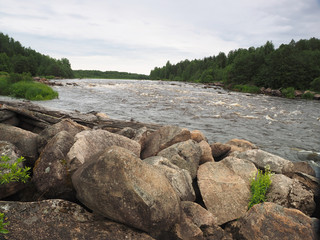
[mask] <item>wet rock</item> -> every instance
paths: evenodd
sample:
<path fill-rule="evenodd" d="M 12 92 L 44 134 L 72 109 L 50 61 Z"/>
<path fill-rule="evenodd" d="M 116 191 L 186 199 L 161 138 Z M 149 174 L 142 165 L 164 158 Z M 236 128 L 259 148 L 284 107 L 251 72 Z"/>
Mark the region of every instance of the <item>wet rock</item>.
<path fill-rule="evenodd" d="M 25 240 L 26 239 L 41 240 L 45 239 L 47 240 L 70 239 L 84 240 L 93 239 L 99 240 L 112 239 L 125 239 L 148 240 L 154 239 L 147 234 L 118 223 L 116 223 L 106 219 L 99 218 L 88 212 L 83 208 L 78 205 L 64 200 L 52 199 L 54 200 L 49 200 L 33 202 L 8 202 L 0 201 L 0 212 L 3 212 L 10 222 L 10 224 L 5 228 L 9 230 L 9 233 L 2 236 L 5 239 Z"/>
<path fill-rule="evenodd" d="M 33 170 L 33 176 L 32 180 L 36 187 L 39 192 L 45 196 L 49 198 L 61 198 L 69 200 L 74 200 L 75 195 L 71 181 L 71 177 L 67 167 L 66 155 L 74 143 L 72 135 L 65 131 L 61 131 L 54 136 L 48 143 L 41 154 L 39 158 L 36 162 L 35 166 Z"/>
<path fill-rule="evenodd" d="M 202 164 L 208 162 L 213 162 L 215 161 L 212 155 L 212 151 L 210 146 L 207 141 L 202 140 L 199 144 L 199 145 L 201 149 L 202 153 L 199 164 Z"/>
<path fill-rule="evenodd" d="M 165 126 L 152 133 L 148 136 L 145 142 L 145 146 L 141 154 L 142 159 L 153 156 L 157 155 L 160 151 L 174 144 L 185 141 L 191 139 L 191 134 L 189 130 L 185 128 L 181 128 L 176 126 Z"/>
<path fill-rule="evenodd" d="M 256 146 L 252 143 L 246 140 L 240 139 L 232 139 L 225 144 L 228 145 L 231 147 L 231 152 L 237 151 L 239 152 L 243 152 L 247 150 L 253 149 L 257 149 L 257 146 Z"/>
<path fill-rule="evenodd" d="M 212 154 L 214 158 L 216 161 L 220 161 L 222 159 L 227 156 L 231 149 L 231 146 L 217 142 L 210 145 L 212 152 Z"/>
<path fill-rule="evenodd" d="M 294 166 L 292 162 L 290 161 L 270 153 L 264 151 L 259 149 L 255 149 L 251 150 L 248 150 L 244 152 L 234 154 L 235 157 L 248 160 L 252 162 L 256 165 L 256 167 L 260 169 L 264 169 L 267 165 L 269 165 L 272 172 L 279 173 L 284 173 L 293 172 L 294 170 Z"/>
<path fill-rule="evenodd" d="M 191 134 L 191 139 L 199 143 L 202 141 L 206 141 L 207 143 L 207 138 L 205 136 L 201 131 L 197 130 L 194 130 L 190 132 Z"/>
<path fill-rule="evenodd" d="M 298 158 L 302 161 L 311 161 L 309 160 L 318 161 L 316 162 L 320 161 L 320 154 L 319 152 L 309 151 L 308 151 L 303 150 L 298 152 Z"/>
<path fill-rule="evenodd" d="M 304 214 L 300 210 L 286 208 L 274 203 L 266 202 L 264 203 L 255 205 L 242 217 L 234 223 L 231 229 L 234 239 L 243 239 L 247 240 L 266 239 L 278 240 L 289 239 L 296 239 L 313 240 L 317 239 L 313 226 L 313 219 Z"/>
<path fill-rule="evenodd" d="M 306 189 L 298 180 L 294 180 L 284 175 L 280 174 L 275 174 L 277 175 L 272 176 L 272 183 L 269 189 L 266 197 L 268 201 L 276 203 L 284 207 L 297 209 L 301 211 L 305 214 L 311 216 L 315 210 L 316 205 L 314 201 L 314 196 L 312 191 Z"/>
<path fill-rule="evenodd" d="M 165 175 L 160 173 L 158 169 L 144 162 L 129 150 L 117 146 L 113 146 L 108 149 L 97 159 L 79 167 L 72 177 L 72 181 L 77 192 L 78 199 L 89 208 L 102 215 L 108 218 L 142 230 L 148 232 L 159 232 L 167 230 L 180 220 L 180 201 Z"/>
<path fill-rule="evenodd" d="M 167 159 L 163 157 L 159 156 L 155 156 L 148 158 L 144 159 L 144 163 L 145 162 L 153 166 L 158 169 L 166 176 L 170 183 L 173 188 L 182 201 L 193 201 L 196 199 L 195 192 L 192 185 L 192 180 L 190 174 L 187 170 L 183 169 L 180 168 L 172 163 Z"/>
<path fill-rule="evenodd" d="M 202 197 L 206 207 L 217 219 L 217 224 L 220 225 L 232 220 L 236 219 L 244 215 L 247 210 L 250 196 L 250 192 L 248 184 L 244 180 L 228 167 L 224 164 L 220 162 L 207 162 L 199 167 L 197 176 L 198 180 L 198 183 Z"/>
<path fill-rule="evenodd" d="M 38 155 L 38 134 L 33 133 L 29 131 L 16 127 L 8 125 L 2 124 L 0 124 L 0 141 L 6 141 L 11 143 L 15 145 L 20 151 L 22 156 L 23 156 L 28 159 L 32 163 L 37 159 Z"/>
<path fill-rule="evenodd" d="M 10 159 L 8 163 L 11 164 L 15 163 L 17 159 L 21 156 L 18 149 L 12 144 L 8 142 L 2 141 L 0 141 L 0 157 L 2 156 L 6 156 Z M 25 184 L 17 182 L 12 182 L 4 184 L 0 184 L 0 199 L 10 196 L 14 194 L 25 187 Z M 9 173 L 11 171 L 8 169 L 1 169 L 0 167 L 1 172 L 5 174 Z M 18 164 L 18 168 L 23 168 L 25 164 L 22 163 Z"/>
<path fill-rule="evenodd" d="M 301 172 L 315 177 L 316 175 L 316 173 L 314 169 L 310 166 L 309 162 L 305 161 L 301 161 L 303 162 L 293 162 L 294 168 L 294 172 Z"/>
<path fill-rule="evenodd" d="M 103 130 L 88 130 L 78 133 L 75 137 L 75 143 L 71 148 L 67 155 L 68 166 L 70 166 L 70 171 L 74 171 L 81 165 L 89 161 L 93 161 L 109 147 L 114 146 L 112 145 L 120 146 L 133 152 L 136 156 L 140 157 L 140 152 L 141 146 L 137 142 L 130 139 L 126 137 Z"/>
<path fill-rule="evenodd" d="M 202 153 L 201 149 L 198 143 L 192 140 L 187 140 L 189 141 L 180 142 L 173 145 L 165 149 L 158 153 L 158 156 L 161 156 L 166 158 L 171 162 L 179 167 L 188 171 L 193 179 L 196 177 L 199 164 Z"/>

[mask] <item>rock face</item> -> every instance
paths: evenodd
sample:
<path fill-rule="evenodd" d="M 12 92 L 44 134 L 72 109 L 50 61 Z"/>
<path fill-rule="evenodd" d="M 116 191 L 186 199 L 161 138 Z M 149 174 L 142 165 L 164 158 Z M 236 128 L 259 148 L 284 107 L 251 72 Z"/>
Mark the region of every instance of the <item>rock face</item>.
<path fill-rule="evenodd" d="M 36 162 L 35 166 L 33 170 L 33 176 L 32 180 L 36 187 L 39 192 L 50 198 L 55 198 L 72 199 L 73 195 L 73 188 L 71 182 L 71 178 L 69 172 L 67 168 L 66 155 L 70 149 L 74 142 L 72 135 L 65 131 L 61 131 L 54 136 L 48 143 L 41 154 L 39 158 Z"/>
<path fill-rule="evenodd" d="M 148 136 L 145 142 L 145 146 L 141 154 L 142 159 L 153 156 L 157 155 L 160 151 L 176 143 L 182 142 L 191 139 L 191 134 L 189 130 L 184 128 L 182 128 L 175 126 L 164 126 L 151 134 Z"/>
<path fill-rule="evenodd" d="M 78 199 L 89 208 L 108 218 L 142 230 L 148 232 L 155 232 L 168 230 L 172 226 L 180 220 L 180 201 L 174 190 L 165 176 L 154 167 L 142 161 L 135 155 L 131 152 L 121 147 L 112 146 L 98 159 L 81 166 L 74 174 L 72 178 L 73 183 L 76 190 Z"/>
<path fill-rule="evenodd" d="M 231 152 L 237 151 L 242 152 L 247 151 L 245 150 L 256 149 L 258 148 L 252 143 L 246 140 L 240 139 L 232 139 L 225 144 L 228 145 L 231 147 Z"/>
<path fill-rule="evenodd" d="M 93 239 L 99 240 L 114 239 L 125 239 L 148 240 L 154 239 L 146 234 L 117 223 L 108 220 L 95 217 L 94 215 L 88 212 L 83 208 L 76 204 L 66 201 L 55 199 L 53 200 L 49 200 L 33 202 L 6 202 L 0 201 L 0 212 L 3 212 L 10 222 L 10 224 L 5 228 L 9 230 L 9 233 L 4 235 L 2 239 L 8 239 L 23 240 L 27 239 L 40 240 L 46 239 L 47 240 L 70 239 L 84 240 Z"/>
<path fill-rule="evenodd" d="M 192 180 L 190 174 L 187 170 L 182 169 L 178 167 L 165 158 L 160 156 L 154 156 L 156 157 L 152 157 L 145 159 L 144 158 L 144 162 L 154 166 L 166 176 L 173 188 L 182 201 L 194 201 L 196 198 L 194 190 L 192 184 Z"/>
<path fill-rule="evenodd" d="M 272 172 L 279 173 L 284 173 L 293 172 L 294 170 L 294 166 L 292 162 L 283 158 L 264 151 L 259 149 L 255 149 L 253 150 L 248 150 L 244 152 L 240 153 L 236 153 L 234 156 L 238 158 L 250 160 L 252 162 L 258 167 L 256 168 L 264 169 L 266 165 L 269 165 Z"/>
<path fill-rule="evenodd" d="M 233 230 L 234 238 L 237 239 L 253 240 L 260 239 L 267 239 L 278 240 L 289 239 L 298 240 L 302 239 L 307 240 L 313 240 L 317 239 L 313 226 L 313 220 L 298 210 L 285 208 L 274 203 L 265 202 L 254 206 L 241 218 L 236 223 L 232 230 Z"/>
<path fill-rule="evenodd" d="M 231 146 L 217 142 L 210 145 L 212 152 L 212 154 L 215 160 L 218 161 L 222 159 L 223 157 L 227 156 L 231 149 Z"/>
<path fill-rule="evenodd" d="M 308 190 L 297 180 L 292 179 L 284 175 L 280 174 L 275 174 L 277 175 L 272 176 L 272 183 L 268 191 L 267 196 L 267 200 L 278 204 L 284 207 L 297 209 L 301 211 L 307 215 L 311 216 L 315 210 L 316 205 L 314 200 L 314 196 L 312 191 Z"/>
<path fill-rule="evenodd" d="M 200 165 L 198 172 L 198 183 L 203 200 L 207 208 L 217 219 L 217 224 L 220 225 L 232 220 L 236 219 L 244 215 L 247 210 L 250 196 L 250 192 L 248 184 L 239 176 L 224 164 L 220 162 L 210 162 Z"/>
<path fill-rule="evenodd" d="M 192 140 L 187 140 L 189 141 L 181 142 L 177 143 L 165 149 L 158 153 L 158 156 L 161 156 L 166 158 L 171 162 L 179 167 L 188 171 L 193 179 L 196 177 L 199 164 L 202 153 L 201 149 L 198 143 Z"/>
<path fill-rule="evenodd" d="M 197 130 L 193 130 L 192 132 L 191 130 L 191 139 L 199 143 L 202 141 L 206 141 L 207 143 L 207 138 L 205 136 L 201 131 Z"/>
<path fill-rule="evenodd" d="M 201 148 L 202 154 L 200 159 L 200 163 L 198 164 L 202 164 L 206 162 L 214 162 L 214 157 L 213 159 L 212 151 L 210 146 L 206 141 L 202 140 L 199 144 L 200 148 Z"/>
<path fill-rule="evenodd" d="M 128 138 L 120 135 L 111 133 L 105 130 L 90 130 L 86 131 L 79 132 L 75 137 L 75 142 L 68 153 L 67 156 L 68 165 L 69 165 L 72 172 L 85 162 L 92 161 L 100 155 L 105 149 L 114 145 L 123 147 L 131 151 L 139 157 L 141 148 L 139 143 Z"/>
<path fill-rule="evenodd" d="M 8 125 L 2 124 L 0 124 L 0 141 L 7 141 L 13 144 L 21 151 L 21 155 L 27 158 L 32 162 L 37 159 L 38 153 L 38 135 L 29 131 L 23 130 L 23 129 Z"/>

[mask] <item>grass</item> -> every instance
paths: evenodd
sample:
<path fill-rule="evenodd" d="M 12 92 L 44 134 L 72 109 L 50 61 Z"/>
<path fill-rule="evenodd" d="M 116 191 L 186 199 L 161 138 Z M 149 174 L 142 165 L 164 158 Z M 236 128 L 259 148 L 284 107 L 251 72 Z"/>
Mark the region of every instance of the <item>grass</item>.
<path fill-rule="evenodd" d="M 249 209 L 256 204 L 258 204 L 265 201 L 266 199 L 266 194 L 271 184 L 271 176 L 274 174 L 270 172 L 270 167 L 266 165 L 264 173 L 262 170 L 258 170 L 255 176 L 251 181 L 250 189 L 251 191 L 251 196 L 248 208 Z"/>
<path fill-rule="evenodd" d="M 233 86 L 233 90 L 242 92 L 247 93 L 260 93 L 260 88 L 256 86 L 248 85 L 243 85 L 240 84 Z"/>
<path fill-rule="evenodd" d="M 281 90 L 281 91 L 283 95 L 287 98 L 291 99 L 295 98 L 295 89 L 293 87 L 289 87 L 287 88 Z"/>

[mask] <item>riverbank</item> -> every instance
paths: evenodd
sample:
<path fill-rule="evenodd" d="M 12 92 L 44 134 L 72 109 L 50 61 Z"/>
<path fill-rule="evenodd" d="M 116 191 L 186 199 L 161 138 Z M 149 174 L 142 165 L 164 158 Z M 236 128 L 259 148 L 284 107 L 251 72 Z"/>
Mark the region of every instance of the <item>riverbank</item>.
<path fill-rule="evenodd" d="M 6 103 L 2 102 L 0 106 L 0 129 L 1 153 L 6 149 L 5 154 L 13 156 L 22 155 L 26 157 L 28 166 L 32 167 L 32 179 L 28 184 L 2 185 L 0 198 L 0 211 L 4 213 L 10 222 L 8 226 L 9 234 L 3 235 L 4 239 L 54 239 L 106 239 L 123 239 L 129 236 L 133 239 L 258 239 L 266 236 L 273 239 L 295 238 L 316 239 L 316 227 L 319 222 L 319 196 L 318 192 L 319 182 L 308 162 L 295 163 L 261 150 L 256 145 L 245 140 L 233 139 L 225 143 L 208 142 L 206 136 L 200 131 L 174 126 L 166 126 L 145 124 L 133 121 L 120 121 L 108 118 L 105 114 L 95 112 L 87 113 L 55 111 L 24 102 L 14 103 Z M 268 164 L 274 175 L 266 203 L 256 205 L 248 211 L 248 205 L 250 198 L 250 181 L 258 169 L 263 169 Z M 30 220 L 35 227 L 30 227 Z"/>

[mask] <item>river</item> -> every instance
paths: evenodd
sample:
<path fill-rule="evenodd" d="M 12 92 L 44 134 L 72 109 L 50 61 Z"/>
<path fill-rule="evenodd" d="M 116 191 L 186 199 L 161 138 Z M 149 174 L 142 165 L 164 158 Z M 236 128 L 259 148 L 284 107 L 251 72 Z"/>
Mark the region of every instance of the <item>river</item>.
<path fill-rule="evenodd" d="M 53 87 L 59 94 L 59 99 L 37 103 L 47 107 L 62 110 L 77 110 L 81 112 L 88 112 L 93 111 L 104 112 L 113 119 L 130 120 L 167 125 L 176 125 L 189 128 L 191 130 L 197 129 L 203 131 L 210 143 L 217 142 L 223 142 L 236 138 L 249 140 L 263 150 L 276 154 L 292 161 L 304 160 L 306 155 L 300 154 L 306 151 L 314 152 L 319 158 L 320 146 L 320 101 L 312 101 L 300 99 L 290 99 L 261 95 L 232 92 L 219 88 L 207 88 L 201 84 L 174 82 L 139 80 L 70 79 L 72 80 L 58 80 L 64 85 Z"/>

